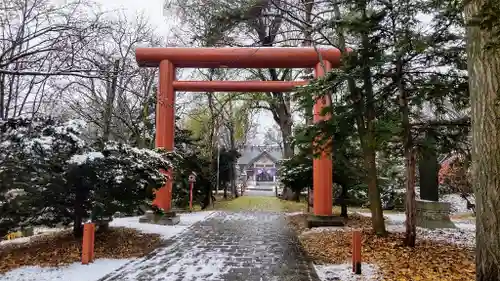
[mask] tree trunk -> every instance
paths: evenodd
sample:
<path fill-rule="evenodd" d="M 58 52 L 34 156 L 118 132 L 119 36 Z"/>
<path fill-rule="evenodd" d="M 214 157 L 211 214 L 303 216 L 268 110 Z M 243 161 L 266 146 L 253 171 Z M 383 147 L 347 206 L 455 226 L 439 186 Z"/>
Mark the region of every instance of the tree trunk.
<path fill-rule="evenodd" d="M 340 200 L 341 212 L 340 216 L 347 218 L 348 216 L 347 201 L 346 203 L 348 189 L 346 185 L 341 185 L 341 191 Z"/>
<path fill-rule="evenodd" d="M 291 120 L 287 120 L 292 118 L 291 117 L 290 115 L 285 121 L 284 119 L 281 125 L 280 123 L 280 128 L 283 140 L 283 150 L 284 158 L 288 159 L 294 156 L 294 149 L 292 144 L 290 140 L 290 138 L 292 135 L 292 124 Z"/>
<path fill-rule="evenodd" d="M 372 219 L 372 226 L 375 233 L 380 236 L 385 236 L 386 234 L 385 224 L 383 216 L 383 212 L 381 202 L 380 193 L 378 189 L 377 177 L 376 158 L 376 153 L 374 149 L 364 144 L 364 164 L 367 169 L 367 175 L 366 180 L 368 187 L 368 194 Z"/>
<path fill-rule="evenodd" d="M 235 136 L 234 111 L 232 101 L 232 97 L 231 100 L 227 103 L 229 103 L 229 115 L 230 115 L 228 119 L 229 125 L 228 127 L 229 131 L 230 146 L 231 150 L 236 150 L 235 140 Z M 238 197 L 238 193 L 236 183 L 236 171 L 235 167 L 236 161 L 235 162 L 231 162 L 230 173 L 230 181 L 233 198 L 237 198 Z"/>
<path fill-rule="evenodd" d="M 6 118 L 4 112 L 4 108 L 5 90 L 5 85 L 4 87 L 5 79 L 6 75 L 2 74 L 0 76 L 0 120 L 5 120 Z"/>
<path fill-rule="evenodd" d="M 101 141 L 102 148 L 106 142 L 109 141 L 110 136 L 112 119 L 113 109 L 116 94 L 117 84 L 117 78 L 120 65 L 120 60 L 115 60 L 114 63 L 112 73 L 107 75 L 111 77 L 111 81 L 106 82 L 107 86 L 106 95 L 106 102 L 103 114 L 103 133 Z"/>
<path fill-rule="evenodd" d="M 405 161 L 405 167 L 406 175 L 405 179 L 406 193 L 405 207 L 406 220 L 405 224 L 406 228 L 404 243 L 406 246 L 413 247 L 415 246 L 416 236 L 416 212 L 415 189 L 416 152 L 414 148 L 413 138 L 411 130 L 410 115 L 410 109 L 408 99 L 408 94 L 405 88 L 403 78 L 404 65 L 402 58 L 398 55 L 396 62 L 396 77 L 397 88 L 399 96 L 398 100 L 401 119 L 403 146 Z"/>
<path fill-rule="evenodd" d="M 368 194 L 372 219 L 372 226 L 376 234 L 380 236 L 385 236 L 386 232 L 380 195 L 377 180 L 376 153 L 374 146 L 375 142 L 374 129 L 374 125 L 375 113 L 373 87 L 371 71 L 368 65 L 364 65 L 362 70 L 363 72 L 363 84 L 365 97 L 361 94 L 361 90 L 356 85 L 356 81 L 352 78 L 348 77 L 347 81 L 349 90 L 356 114 L 356 122 L 358 133 L 364 156 L 364 163 L 367 173 L 365 180 L 368 187 Z M 360 54 L 367 59 L 370 55 L 366 53 L 370 48 L 370 44 L 368 34 L 363 34 L 362 38 L 363 52 Z M 346 50 L 346 41 L 344 33 L 341 27 L 336 29 L 340 50 Z M 336 1 L 333 10 L 336 19 L 341 21 L 340 5 L 340 1 Z M 362 10 L 366 19 L 366 6 Z"/>
<path fill-rule="evenodd" d="M 282 135 L 283 141 L 283 158 L 288 159 L 292 158 L 294 154 L 294 149 L 290 140 L 292 133 L 292 127 L 291 116 L 286 117 L 285 115 L 280 115 L 282 116 L 279 124 Z M 284 185 L 282 193 L 282 199 L 289 200 L 296 200 L 296 198 L 300 198 L 300 190 L 294 193 L 292 189 L 285 186 Z"/>
<path fill-rule="evenodd" d="M 205 199 L 207 206 L 213 205 L 213 188 L 215 187 L 216 194 L 218 194 L 219 181 L 219 161 L 214 156 L 214 151 L 217 151 L 217 155 L 219 155 L 220 151 L 218 144 L 219 143 L 218 124 L 219 123 L 215 113 L 215 105 L 213 93 L 207 91 L 206 95 L 207 95 L 208 104 L 210 115 L 212 121 L 208 140 L 209 142 L 209 152 L 210 154 L 209 159 L 211 159 L 211 172 L 212 174 L 211 183 L 206 190 Z M 212 81 L 215 74 L 215 69 L 210 69 L 208 80 Z"/>
<path fill-rule="evenodd" d="M 500 90 L 500 55 L 497 49 L 485 49 L 486 44 L 495 39 L 493 31 L 482 30 L 477 26 L 468 26 L 467 31 L 467 44 L 469 79 L 469 86 L 471 98 L 472 118 L 472 175 L 476 204 L 476 281 L 491 281 L 500 280 L 500 251 L 500 215 L 496 206 L 500 206 L 500 141 L 500 115 L 498 107 L 498 101 Z M 481 7 L 486 4 L 488 0 L 472 0 L 465 7 L 465 16 L 468 21 L 480 12 Z"/>
<path fill-rule="evenodd" d="M 406 228 L 404 244 L 405 246 L 414 247 L 416 240 L 416 212 L 415 189 L 415 180 L 416 160 L 415 151 L 411 148 L 405 152 L 406 180 L 406 197 L 405 204 L 406 206 L 405 211 L 406 217 L 405 226 Z"/>
<path fill-rule="evenodd" d="M 375 233 L 380 236 L 385 236 L 386 232 L 380 195 L 380 191 L 378 187 L 377 174 L 375 145 L 377 141 L 375 135 L 375 121 L 376 117 L 375 106 L 375 101 L 371 70 L 368 59 L 371 55 L 369 51 L 371 43 L 367 31 L 362 31 L 362 41 L 361 57 L 364 58 L 362 65 L 362 74 L 363 80 L 364 98 L 357 102 L 359 108 L 357 110 L 360 115 L 366 120 L 362 125 L 366 125 L 360 132 L 360 139 L 364 144 L 365 164 L 368 172 L 367 179 L 370 203 L 370 207 L 372 215 L 372 223 Z M 364 19 L 368 21 L 366 7 L 365 5 L 362 10 Z M 360 103 L 364 100 L 364 106 Z M 363 106 L 365 110 L 362 110 Z"/>
<path fill-rule="evenodd" d="M 74 207 L 73 230 L 73 236 L 79 238 L 83 236 L 83 220 L 85 216 L 84 202 L 85 202 L 87 196 L 87 192 L 84 187 L 83 184 L 76 183 L 75 197 L 74 202 Z"/>

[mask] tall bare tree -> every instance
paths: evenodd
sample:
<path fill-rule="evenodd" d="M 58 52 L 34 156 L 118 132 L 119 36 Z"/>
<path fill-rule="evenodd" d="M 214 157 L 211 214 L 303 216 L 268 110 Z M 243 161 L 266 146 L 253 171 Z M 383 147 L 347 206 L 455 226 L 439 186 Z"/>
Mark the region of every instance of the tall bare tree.
<path fill-rule="evenodd" d="M 73 77 L 70 85 L 62 87 L 66 103 L 73 112 L 89 122 L 94 129 L 94 137 L 104 141 L 112 139 L 129 142 L 142 147 L 150 147 L 153 142 L 153 125 L 156 77 L 157 69 L 151 69 L 139 68 L 135 62 L 135 48 L 141 44 L 147 44 L 151 46 L 161 46 L 162 39 L 154 33 L 154 29 L 143 15 L 139 15 L 134 19 L 126 19 L 126 15 L 120 14 L 117 18 L 108 20 L 109 29 L 101 34 L 100 40 L 95 40 L 87 47 L 85 56 L 81 56 L 81 65 L 93 69 L 100 69 L 100 75 L 90 78 Z"/>
<path fill-rule="evenodd" d="M 74 1 L 61 5 L 54 5 L 50 0 L 14 0 L 12 1 L 1 1 L 0 7 L 0 118 L 4 119 L 19 116 L 33 116 L 51 100 L 55 98 L 52 85 L 61 81 L 56 80 L 55 75 L 73 75 L 90 76 L 92 71 L 79 69 L 76 63 L 78 54 L 86 48 L 88 43 L 100 33 L 104 27 L 101 23 L 101 14 L 82 13 L 88 10 L 90 2 Z"/>
<path fill-rule="evenodd" d="M 171 0 L 167 2 L 167 7 L 176 10 L 183 22 L 189 22 L 189 28 L 197 30 L 191 34 L 192 43 L 200 40 L 200 34 L 214 46 L 222 45 L 239 46 L 259 46 L 268 47 L 288 45 L 299 45 L 302 41 L 295 35 L 301 33 L 301 28 L 283 30 L 285 12 L 279 1 L 272 3 L 268 0 L 252 1 L 242 0 L 230 2 L 218 1 L 201 2 L 197 0 L 183 1 Z M 294 152 L 293 145 L 290 139 L 293 125 L 292 112 L 292 97 L 290 93 L 273 92 L 253 96 L 255 108 L 265 109 L 270 111 L 274 120 L 279 127 L 283 138 L 283 145 L 284 157 L 291 157 Z M 268 69 L 253 71 L 249 74 L 242 74 L 241 77 L 273 81 L 288 80 L 292 77 L 290 70 Z M 193 14 L 198 15 L 193 18 Z"/>

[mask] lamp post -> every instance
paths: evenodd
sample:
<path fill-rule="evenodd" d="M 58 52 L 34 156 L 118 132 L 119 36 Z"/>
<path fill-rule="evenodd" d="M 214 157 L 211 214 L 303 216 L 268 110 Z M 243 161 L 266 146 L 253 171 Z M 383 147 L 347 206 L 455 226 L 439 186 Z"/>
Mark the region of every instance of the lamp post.
<path fill-rule="evenodd" d="M 247 175 L 246 171 L 244 171 L 241 173 L 241 177 L 242 183 L 240 192 L 242 196 L 244 192 L 244 188 L 246 185 Z"/>
<path fill-rule="evenodd" d="M 190 188 L 190 199 L 189 206 L 191 213 L 193 209 L 192 202 L 193 204 L 193 192 L 194 184 L 196 181 L 196 174 L 193 172 L 189 175 L 188 180 Z"/>

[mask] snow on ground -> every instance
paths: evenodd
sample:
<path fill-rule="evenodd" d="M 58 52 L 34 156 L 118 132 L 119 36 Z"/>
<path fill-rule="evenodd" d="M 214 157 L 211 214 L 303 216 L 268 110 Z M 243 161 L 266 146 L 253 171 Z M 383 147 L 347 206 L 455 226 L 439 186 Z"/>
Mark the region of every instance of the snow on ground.
<path fill-rule="evenodd" d="M 376 276 L 377 270 L 376 266 L 370 264 L 362 263 L 362 275 L 355 275 L 352 271 L 352 264 L 339 264 L 313 265 L 321 281 L 363 281 L 376 280 Z"/>
<path fill-rule="evenodd" d="M 452 214 L 461 213 L 465 213 L 470 212 L 472 211 L 467 209 L 467 201 L 462 198 L 459 194 L 446 194 L 448 195 L 443 195 L 439 200 L 443 202 L 447 202 L 451 203 L 451 212 Z M 468 199 L 470 200 L 472 204 L 475 204 L 475 200 L 472 197 Z"/>
<path fill-rule="evenodd" d="M 286 215 L 284 216 L 293 216 L 307 214 L 304 212 L 289 212 L 284 214 Z"/>
<path fill-rule="evenodd" d="M 457 228 L 449 228 L 429 229 L 417 227 L 417 238 L 423 238 L 435 241 L 446 242 L 452 243 L 470 248 L 475 248 L 475 222 L 466 220 L 452 220 L 456 227 Z M 391 232 L 405 232 L 405 225 L 406 217 L 404 213 L 387 213 L 383 215 L 386 217 L 386 229 Z M 325 232 L 346 231 L 350 228 L 340 227 L 319 227 L 307 230 L 300 234 L 302 236 L 317 233 Z M 371 217 L 371 213 L 365 212 L 356 212 L 360 215 L 367 217 Z M 295 213 L 290 213 L 291 215 Z"/>
<path fill-rule="evenodd" d="M 158 272 L 165 278 L 161 280 L 179 280 L 179 272 L 183 274 L 181 280 L 219 280 L 224 274 L 228 273 L 231 268 L 226 266 L 233 258 L 233 253 L 223 252 L 219 249 L 212 252 L 208 252 L 204 249 L 199 247 L 194 247 L 180 256 L 178 250 L 174 249 L 175 245 L 161 249 L 158 253 L 161 259 L 156 258 L 150 259 L 145 258 L 136 260 L 126 265 L 116 275 L 110 275 L 110 280 L 117 276 L 117 280 L 147 280 L 140 268 L 147 268 L 149 272 Z"/>
<path fill-rule="evenodd" d="M 128 263 L 135 261 L 131 259 L 99 259 L 88 265 L 83 265 L 80 263 L 73 263 L 67 266 L 54 268 L 54 267 L 43 268 L 35 266 L 23 267 L 8 272 L 4 275 L 0 275 L 0 281 L 81 281 L 96 281 L 109 274 Z M 168 239 L 182 232 L 195 223 L 204 220 L 215 212 L 195 212 L 191 213 L 180 214 L 180 224 L 173 226 L 166 226 L 143 223 L 138 223 L 139 217 L 135 217 L 115 218 L 109 225 L 113 227 L 124 227 L 136 229 L 144 233 L 149 233 L 160 234 L 163 239 Z M 28 242 L 30 237 L 24 237 L 8 241 L 19 241 L 14 243 Z"/>
<path fill-rule="evenodd" d="M 311 228 L 301 233 L 300 236 L 306 236 L 312 234 L 326 232 L 344 231 L 348 231 L 350 229 L 345 227 L 331 226 L 333 227 L 317 227 Z"/>
<path fill-rule="evenodd" d="M 108 274 L 116 270 L 131 261 L 130 259 L 99 259 L 88 265 L 83 265 L 79 263 L 74 263 L 66 266 L 55 268 L 42 268 L 34 266 L 24 267 L 13 270 L 0 277 L 0 281 L 96 281 Z"/>
<path fill-rule="evenodd" d="M 262 221 L 267 221 L 271 222 L 276 220 L 277 216 L 278 215 L 272 215 L 266 216 L 264 217 L 258 214 L 254 214 L 246 212 L 245 213 L 236 212 L 232 213 L 226 213 L 222 222 L 235 221 L 233 220 L 244 221 L 253 221 L 257 220 Z"/>
<path fill-rule="evenodd" d="M 457 228 L 428 229 L 417 227 L 417 239 L 423 238 L 435 241 L 439 241 L 451 243 L 473 249 L 475 246 L 475 223 L 462 220 L 452 220 Z M 362 276 L 352 274 L 352 264 L 347 264 L 333 265 L 329 264 L 327 265 L 314 265 L 317 273 L 322 281 L 363 281 L 376 280 L 377 267 L 373 265 L 367 264 L 362 264 Z M 387 230 L 393 232 L 405 232 L 405 227 L 404 225 L 406 218 L 404 213 L 388 213 L 383 215 L 387 218 L 386 223 Z M 346 231 L 350 228 L 334 227 L 319 227 L 305 231 L 300 235 L 306 235 L 314 233 L 325 232 Z M 366 213 L 362 212 L 358 214 L 371 218 L 371 213 Z"/>
<path fill-rule="evenodd" d="M 180 223 L 176 225 L 170 226 L 152 224 L 144 223 L 139 223 L 139 217 L 114 218 L 112 222 L 110 222 L 110 227 L 121 227 L 132 228 L 140 231 L 144 233 L 160 234 L 164 240 L 172 237 L 183 231 L 188 227 L 197 222 L 205 219 L 214 213 L 209 211 L 204 211 L 200 212 L 186 213 L 180 214 Z"/>
<path fill-rule="evenodd" d="M 429 229 L 417 227 L 417 239 L 422 238 L 435 241 L 452 243 L 458 245 L 472 249 L 475 248 L 475 223 L 473 222 L 461 220 L 452 220 L 456 227 L 457 228 L 447 228 Z M 386 229 L 391 232 L 405 232 L 405 214 L 399 213 L 383 214 L 386 218 Z M 326 232 L 347 231 L 350 228 L 342 227 L 318 227 L 307 230 L 300 234 L 303 236 L 316 233 Z M 360 215 L 368 217 L 372 217 L 370 213 L 361 212 Z"/>
<path fill-rule="evenodd" d="M 447 228 L 429 229 L 417 227 L 417 238 L 424 238 L 435 241 L 447 242 L 470 248 L 475 248 L 475 222 L 460 220 L 452 220 L 456 227 L 457 228 Z M 387 230 L 393 232 L 404 232 L 405 228 L 404 224 L 406 220 L 405 213 L 388 213 L 383 215 L 387 218 L 386 225 Z M 371 213 L 359 213 L 359 214 L 367 217 L 371 217 Z"/>

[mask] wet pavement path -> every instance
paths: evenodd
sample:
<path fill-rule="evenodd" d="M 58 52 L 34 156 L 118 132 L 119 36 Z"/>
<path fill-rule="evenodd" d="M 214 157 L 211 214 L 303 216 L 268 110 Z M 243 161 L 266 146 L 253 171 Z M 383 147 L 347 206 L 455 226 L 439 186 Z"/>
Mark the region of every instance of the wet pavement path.
<path fill-rule="evenodd" d="M 146 257 L 129 263 L 110 276 L 105 277 L 102 281 L 160 280 L 167 281 L 236 281 L 240 280 L 253 281 L 320 281 L 314 270 L 299 245 L 297 238 L 287 226 L 284 216 L 278 213 L 260 212 L 216 212 L 204 221 L 195 224 L 187 230 L 167 242 L 167 246 L 158 250 Z"/>

